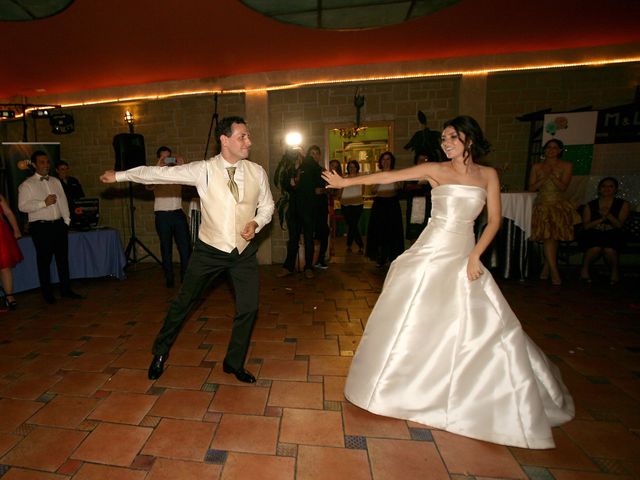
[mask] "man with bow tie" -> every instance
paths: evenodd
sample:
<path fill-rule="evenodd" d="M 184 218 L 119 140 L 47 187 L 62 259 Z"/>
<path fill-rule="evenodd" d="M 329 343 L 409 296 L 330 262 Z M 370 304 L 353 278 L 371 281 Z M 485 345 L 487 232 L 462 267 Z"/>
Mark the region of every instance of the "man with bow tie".
<path fill-rule="evenodd" d="M 53 256 L 55 258 L 60 284 L 61 296 L 76 299 L 82 297 L 71 290 L 68 259 L 68 227 L 70 223 L 70 217 L 67 200 L 62 185 L 58 179 L 49 175 L 50 165 L 50 159 L 44 151 L 38 150 L 31 155 L 31 162 L 36 172 L 19 186 L 19 210 L 28 214 L 29 229 L 36 251 L 37 263 L 40 286 L 44 300 L 50 304 L 56 303 L 50 279 L 50 265 Z"/>
<path fill-rule="evenodd" d="M 254 376 L 244 368 L 252 331 L 258 314 L 259 286 L 259 273 L 256 255 L 258 246 L 254 239 L 257 233 L 271 221 L 274 205 L 267 174 L 261 166 L 248 160 L 251 143 L 245 119 L 239 117 L 227 117 L 222 119 L 216 129 L 216 137 L 221 153 L 212 158 L 167 168 L 160 166 L 148 166 L 138 167 L 122 172 L 106 171 L 99 179 L 104 183 L 131 181 L 146 184 L 179 184 L 196 186 L 201 201 L 202 223 L 180 291 L 170 306 L 161 329 L 151 350 L 154 356 L 148 371 L 148 378 L 154 380 L 162 375 L 169 351 L 188 315 L 212 281 L 221 274 L 228 273 L 235 293 L 236 307 L 231 336 L 222 366 L 223 372 L 234 375 L 240 382 L 251 383 L 256 381 Z"/>

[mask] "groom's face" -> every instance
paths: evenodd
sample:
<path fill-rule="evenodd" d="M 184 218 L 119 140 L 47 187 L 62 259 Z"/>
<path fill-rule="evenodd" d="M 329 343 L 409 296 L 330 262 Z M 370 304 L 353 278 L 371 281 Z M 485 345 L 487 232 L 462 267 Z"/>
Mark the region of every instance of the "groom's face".
<path fill-rule="evenodd" d="M 232 134 L 228 137 L 224 135 L 221 136 L 221 143 L 224 151 L 223 155 L 227 161 L 234 163 L 240 160 L 248 158 L 251 145 L 251 142 L 248 130 L 246 125 L 234 123 L 232 126 Z"/>

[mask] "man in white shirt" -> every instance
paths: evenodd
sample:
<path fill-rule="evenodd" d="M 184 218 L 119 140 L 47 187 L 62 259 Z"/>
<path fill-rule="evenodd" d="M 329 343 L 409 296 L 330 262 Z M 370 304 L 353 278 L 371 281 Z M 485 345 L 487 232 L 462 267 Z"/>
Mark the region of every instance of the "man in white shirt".
<path fill-rule="evenodd" d="M 29 228 L 36 252 L 38 272 L 41 290 L 45 301 L 50 304 L 55 303 L 50 278 L 50 269 L 51 259 L 55 256 L 62 297 L 78 299 L 83 297 L 71 290 L 68 257 L 68 227 L 70 223 L 70 217 L 67 199 L 60 181 L 56 178 L 49 175 L 50 165 L 50 159 L 44 151 L 38 150 L 31 155 L 31 163 L 37 171 L 19 185 L 19 195 L 18 206 L 20 211 L 28 214 Z"/>
<path fill-rule="evenodd" d="M 174 284 L 173 259 L 173 240 L 175 240 L 180 259 L 180 278 L 183 282 L 190 255 L 190 236 L 187 218 L 182 208 L 182 185 L 177 184 L 159 185 L 147 185 L 147 189 L 152 190 L 154 194 L 155 225 L 160 241 L 162 263 L 165 274 L 165 280 L 167 288 L 172 288 Z M 184 164 L 184 160 L 181 156 L 173 157 L 171 149 L 165 146 L 160 146 L 157 151 L 157 166 L 169 168 Z"/>
<path fill-rule="evenodd" d="M 238 380 L 248 383 L 256 382 L 254 376 L 244 368 L 253 326 L 257 317 L 259 294 L 259 274 L 256 256 L 258 245 L 252 241 L 257 233 L 270 222 L 274 211 L 274 205 L 267 174 L 261 166 L 247 160 L 251 144 L 246 123 L 242 117 L 228 117 L 222 119 L 215 132 L 221 153 L 215 157 L 170 168 L 158 167 L 138 167 L 122 172 L 106 171 L 99 179 L 104 183 L 131 181 L 147 184 L 167 184 L 176 183 L 195 186 L 200 197 L 202 221 L 197 241 L 181 289 L 169 308 L 162 328 L 155 340 L 152 352 L 154 356 L 147 375 L 154 381 L 162 374 L 169 351 L 186 317 L 213 279 L 223 273 L 228 272 L 235 292 L 236 311 L 230 340 L 223 364 L 224 373 L 234 374 Z"/>

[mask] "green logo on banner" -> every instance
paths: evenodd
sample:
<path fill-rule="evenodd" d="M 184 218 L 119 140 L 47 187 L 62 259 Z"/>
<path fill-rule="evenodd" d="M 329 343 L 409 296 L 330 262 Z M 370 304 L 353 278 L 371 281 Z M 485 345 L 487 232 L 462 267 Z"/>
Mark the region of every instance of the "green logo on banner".
<path fill-rule="evenodd" d="M 562 160 L 570 161 L 573 165 L 573 175 L 589 175 L 591 172 L 591 167 L 593 159 L 593 154 L 594 148 L 593 144 L 586 144 L 584 145 L 565 145 L 565 150 L 562 157 Z"/>

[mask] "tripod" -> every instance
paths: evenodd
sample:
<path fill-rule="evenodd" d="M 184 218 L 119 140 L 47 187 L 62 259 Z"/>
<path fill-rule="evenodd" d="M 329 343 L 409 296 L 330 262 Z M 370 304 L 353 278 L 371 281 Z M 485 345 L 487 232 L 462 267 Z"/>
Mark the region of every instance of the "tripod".
<path fill-rule="evenodd" d="M 131 182 L 129 182 L 129 204 L 130 214 L 131 236 L 129 241 L 125 250 L 125 256 L 127 260 L 127 264 L 137 263 L 148 256 L 152 257 L 156 262 L 162 266 L 162 262 L 147 248 L 142 241 L 137 238 L 135 227 L 135 208 L 133 200 L 133 187 Z M 139 259 L 137 257 L 136 244 L 140 246 L 147 254 L 147 255 Z"/>

